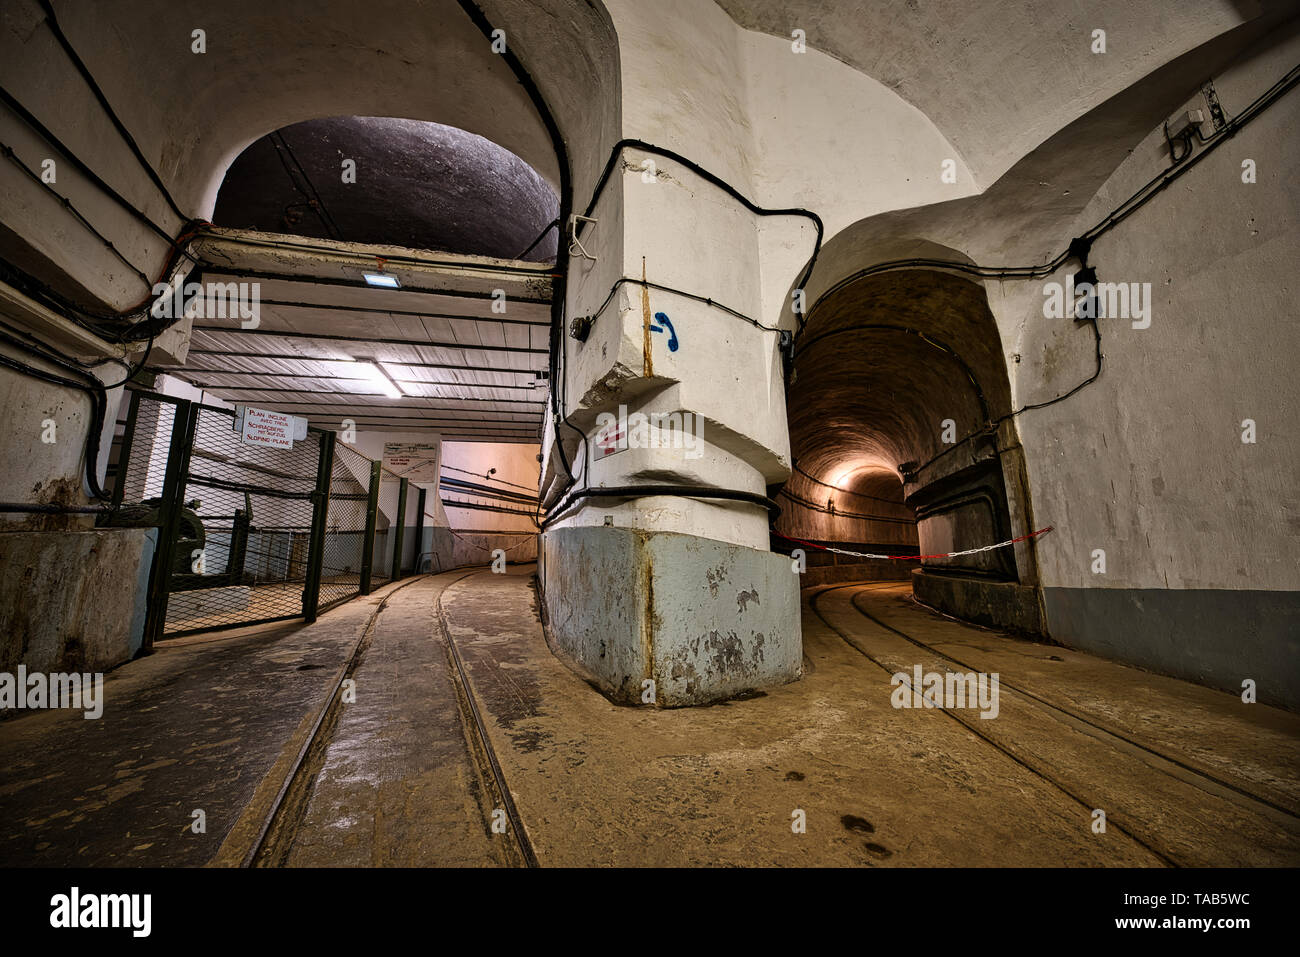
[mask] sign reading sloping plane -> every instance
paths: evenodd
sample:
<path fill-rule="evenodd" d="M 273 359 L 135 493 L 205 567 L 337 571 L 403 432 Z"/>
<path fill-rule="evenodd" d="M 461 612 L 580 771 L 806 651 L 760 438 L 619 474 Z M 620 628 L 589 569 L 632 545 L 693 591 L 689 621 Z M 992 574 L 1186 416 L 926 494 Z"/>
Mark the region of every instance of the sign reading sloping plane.
<path fill-rule="evenodd" d="M 234 426 L 243 444 L 291 449 L 294 441 L 306 438 L 307 428 L 306 418 L 243 406 L 237 408 Z"/>

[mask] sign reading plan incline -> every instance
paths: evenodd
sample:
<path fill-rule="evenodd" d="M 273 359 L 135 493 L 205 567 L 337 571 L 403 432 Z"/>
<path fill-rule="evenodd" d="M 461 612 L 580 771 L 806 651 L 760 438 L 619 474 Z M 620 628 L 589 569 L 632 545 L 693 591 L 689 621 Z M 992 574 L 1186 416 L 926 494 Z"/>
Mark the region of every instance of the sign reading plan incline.
<path fill-rule="evenodd" d="M 247 407 L 238 407 L 234 426 L 240 433 L 241 442 L 247 445 L 266 446 L 278 448 L 291 449 L 295 439 L 304 439 L 306 435 L 307 419 L 297 416 Z"/>

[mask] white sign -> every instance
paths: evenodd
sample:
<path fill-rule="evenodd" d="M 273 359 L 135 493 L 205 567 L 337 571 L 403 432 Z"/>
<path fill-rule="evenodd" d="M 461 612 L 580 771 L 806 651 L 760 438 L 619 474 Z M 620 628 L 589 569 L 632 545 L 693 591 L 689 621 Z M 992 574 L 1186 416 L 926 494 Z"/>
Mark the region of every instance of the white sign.
<path fill-rule="evenodd" d="M 412 483 L 432 483 L 438 481 L 440 443 L 384 443 L 383 466 L 403 478 L 407 478 Z"/>
<path fill-rule="evenodd" d="M 291 449 L 295 439 L 306 438 L 306 419 L 288 414 L 256 409 L 249 407 L 240 407 L 237 411 L 236 426 L 240 433 L 241 442 L 248 445 L 263 446 Z"/>
<path fill-rule="evenodd" d="M 624 451 L 628 448 L 626 422 L 619 422 L 615 421 L 603 426 L 598 430 L 594 441 L 595 459 L 600 460 L 608 456 Z"/>

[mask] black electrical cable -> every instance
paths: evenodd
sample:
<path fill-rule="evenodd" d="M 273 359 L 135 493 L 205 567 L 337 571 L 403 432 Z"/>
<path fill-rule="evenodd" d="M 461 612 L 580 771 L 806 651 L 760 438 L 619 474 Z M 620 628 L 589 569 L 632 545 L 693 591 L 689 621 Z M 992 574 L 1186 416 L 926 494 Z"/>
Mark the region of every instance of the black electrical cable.
<path fill-rule="evenodd" d="M 281 130 L 270 133 L 269 138 L 291 184 L 307 201 L 303 204 L 312 208 L 332 240 L 338 241 L 342 239 L 341 233 L 332 217 L 325 208 L 324 201 Z M 289 164 L 289 160 L 303 182 L 300 187 Z"/>
<path fill-rule="evenodd" d="M 0 256 L 0 281 L 10 286 L 27 297 L 107 342 L 120 341 L 112 333 L 103 327 L 103 323 L 111 321 L 109 314 L 98 314 L 92 313 L 65 297 L 37 278 Z M 141 320 L 148 314 L 147 306 L 123 315 L 123 319 Z"/>
<path fill-rule="evenodd" d="M 561 221 L 557 218 L 548 223 L 529 246 L 513 258 L 517 260 L 523 260 L 545 237 L 552 229 L 558 229 Z M 557 261 L 558 259 L 558 234 L 557 236 Z"/>
<path fill-rule="evenodd" d="M 532 513 L 524 510 L 465 501 L 442 498 L 441 501 L 444 507 L 490 511 L 522 516 L 532 518 Z M 503 532 L 493 534 L 534 534 L 531 532 Z"/>
<path fill-rule="evenodd" d="M 556 156 L 560 177 L 560 206 L 558 219 L 561 224 L 568 220 L 572 206 L 572 189 L 568 153 L 564 138 L 539 88 L 508 42 L 499 54 L 505 61 L 527 94 L 548 133 Z M 550 355 L 549 368 L 551 411 L 556 427 L 556 448 L 565 472 L 570 478 L 570 488 L 573 483 L 571 467 L 564 450 L 558 427 L 567 422 L 556 388 L 560 350 L 565 346 L 564 308 L 567 291 L 568 262 L 561 259 L 557 243 L 557 257 L 552 294 L 552 324 L 550 332 Z M 460 6 L 487 41 L 495 43 L 495 29 L 483 11 L 471 0 L 458 0 Z"/>
<path fill-rule="evenodd" d="M 1224 141 L 1233 137 L 1247 124 L 1300 82 L 1300 63 L 1249 104 L 1244 110 L 1209 137 L 1200 138 L 1205 148 L 1189 159 L 1163 171 L 1138 190 L 1083 235 L 1084 239 L 1091 241 L 1121 222 L 1178 178 L 1200 162 Z"/>
<path fill-rule="evenodd" d="M 760 506 L 768 511 L 770 520 L 774 522 L 781 512 L 780 506 L 764 495 L 739 490 L 706 486 L 672 485 L 633 485 L 612 487 L 590 487 L 572 492 L 565 501 L 550 511 L 540 525 L 544 529 L 558 519 L 569 509 L 585 498 L 638 498 L 660 496 L 669 496 L 736 501 Z"/>
<path fill-rule="evenodd" d="M 30 377 L 82 391 L 91 398 L 91 420 L 88 426 L 85 451 L 85 470 L 87 485 L 93 498 L 105 501 L 108 497 L 99 484 L 97 473 L 101 437 L 107 414 L 107 391 L 127 383 L 143 369 L 153 345 L 152 335 L 139 363 L 134 369 L 128 364 L 115 358 L 107 360 L 122 364 L 129 372 L 124 378 L 114 383 L 103 383 L 90 370 L 90 366 L 71 357 L 65 357 L 43 344 L 34 344 L 0 330 L 0 340 L 41 360 L 57 366 L 65 371 L 83 378 L 83 382 L 57 376 L 8 357 L 0 356 L 1 364 Z"/>
<path fill-rule="evenodd" d="M 98 363 L 86 363 L 74 357 L 66 355 L 41 342 L 31 341 L 31 337 L 24 333 L 18 333 L 25 338 L 20 339 L 5 332 L 0 332 L 0 340 L 23 350 L 36 357 L 60 366 L 66 371 L 86 376 L 91 387 L 105 392 L 123 385 L 130 381 L 143 370 L 148 352 L 152 347 L 152 338 L 149 347 L 142 355 L 141 361 L 133 367 L 125 360 L 110 356 Z M 120 365 L 129 373 L 119 381 L 111 383 L 101 383 L 93 371 L 96 366 L 110 363 Z M 3 327 L 13 332 L 12 328 L 6 325 Z"/>
<path fill-rule="evenodd" d="M 623 150 L 630 148 L 662 156 L 682 165 L 698 176 L 734 198 L 750 211 L 759 216 L 790 216 L 803 217 L 812 221 L 817 231 L 813 251 L 796 285 L 795 289 L 803 289 L 814 269 L 821 250 L 824 233 L 824 221 L 814 212 L 802 207 L 776 208 L 760 207 L 728 182 L 681 154 L 655 145 L 640 139 L 626 138 L 616 143 L 598 181 L 584 216 L 590 218 Z"/>
<path fill-rule="evenodd" d="M 1002 423 L 1011 419 L 1026 411 L 1045 408 L 1065 400 L 1097 380 L 1101 375 L 1103 364 L 1102 342 L 1099 328 L 1096 318 L 1086 320 L 1091 326 L 1095 339 L 1095 370 L 1090 376 L 1066 392 L 1043 402 L 1026 404 L 1015 410 L 1005 414 L 981 428 L 962 437 L 946 447 L 926 461 L 909 470 L 911 475 L 917 475 L 931 464 L 975 438 L 982 436 L 992 435 Z"/>
<path fill-rule="evenodd" d="M 60 26 L 50 0 L 38 0 L 44 11 L 51 31 L 70 60 L 76 68 L 112 123 L 143 169 L 158 189 L 180 221 L 186 223 L 189 219 L 180 209 L 154 168 L 145 157 L 132 136 L 120 119 L 91 73 L 79 56 Z"/>
<path fill-rule="evenodd" d="M 863 493 L 840 488 L 815 477 L 802 468 L 797 461 L 792 463 L 792 470 L 815 484 L 832 490 L 839 494 L 846 494 L 892 505 L 904 504 L 900 501 L 894 501 Z"/>
<path fill-rule="evenodd" d="M 156 300 L 147 299 L 136 307 L 117 313 L 91 312 L 16 265 L 0 256 L 0 281 L 73 323 L 89 331 L 106 342 L 119 344 L 148 338 L 151 334 L 149 328 L 141 329 L 151 317 Z M 173 250 L 160 276 L 160 281 L 172 274 L 177 256 Z M 151 330 L 154 334 L 180 321 L 184 316 L 178 315 L 166 321 L 164 326 Z"/>
<path fill-rule="evenodd" d="M 138 333 L 139 320 L 150 315 L 149 295 L 137 307 L 116 313 L 91 311 L 68 299 L 13 264 L 0 260 L 0 279 L 74 323 L 108 342 L 137 341 L 145 337 Z M 160 276 L 160 281 L 172 271 L 178 258 L 183 256 L 197 265 L 201 262 L 181 245 L 191 237 L 197 220 L 185 222 L 178 236 L 174 237 L 142 211 L 111 187 L 14 97 L 1 87 L 0 98 L 31 128 L 68 159 L 79 172 L 120 206 L 168 243 L 169 252 Z M 145 274 L 127 260 L 70 202 L 38 177 L 38 182 L 51 193 L 145 282 L 151 296 L 154 286 Z M 129 322 L 137 331 L 123 335 L 120 330 L 103 328 L 103 324 Z M 30 176 L 36 175 L 19 161 L 10 148 L 5 147 L 6 154 Z M 147 334 L 151 342 L 156 331 L 151 329 Z M 74 362 L 76 358 L 64 356 Z"/>
<path fill-rule="evenodd" d="M 537 498 L 536 494 L 529 494 L 503 489 L 499 489 L 455 478 L 451 476 L 442 476 L 440 480 L 440 487 L 448 491 L 453 491 L 464 494 L 475 494 L 521 504 L 531 505 L 536 503 Z"/>
<path fill-rule="evenodd" d="M 958 352 L 943 342 L 920 330 L 887 323 L 860 323 L 829 330 L 819 333 L 806 343 L 800 355 L 804 354 L 812 346 L 840 335 L 860 331 L 885 331 L 903 333 L 920 339 L 929 345 L 943 352 L 959 365 L 970 382 L 974 390 L 984 418 L 988 420 L 989 412 L 988 401 L 972 369 L 965 361 Z"/>
<path fill-rule="evenodd" d="M 108 356 L 98 362 L 86 362 L 77 357 L 55 350 L 26 330 L 16 328 L 0 319 L 0 328 L 13 335 L 23 337 L 29 350 L 38 350 L 51 361 L 60 361 L 73 364 L 79 369 L 88 372 L 100 365 L 112 363 L 120 366 L 133 376 L 140 370 L 140 366 L 134 367 L 124 359 L 113 356 Z"/>
<path fill-rule="evenodd" d="M 728 182 L 681 154 L 639 139 L 625 138 L 614 144 L 583 215 L 590 219 L 625 149 L 633 149 L 667 158 L 681 165 L 741 203 L 745 208 L 759 216 L 797 216 L 812 220 L 816 233 L 813 251 L 801 275 L 797 288 L 803 288 L 815 267 L 824 236 L 824 224 L 816 213 L 803 208 L 767 208 L 758 206 Z M 780 331 L 775 327 L 765 326 L 757 320 L 708 297 L 645 280 L 622 277 L 613 284 L 605 300 L 592 316 L 593 320 L 604 310 L 622 284 L 636 284 L 692 299 L 714 307 L 767 331 Z M 586 442 L 586 435 L 571 425 L 562 413 L 565 404 L 561 401 L 556 417 L 557 425 L 556 444 L 571 479 L 557 495 L 557 502 L 569 494 L 578 481 L 563 454 L 563 443 L 558 434 L 558 425 L 566 425 Z M 556 374 L 552 372 L 552 395 L 566 387 L 565 382 L 556 383 Z M 796 314 L 802 324 L 802 316 Z"/>
<path fill-rule="evenodd" d="M 1117 206 L 1094 226 L 1072 241 L 1066 250 L 1046 264 L 1026 267 L 985 267 L 952 261 L 917 258 L 885 262 L 858 271 L 834 284 L 819 297 L 808 317 L 835 292 L 863 278 L 888 271 L 923 268 L 954 271 L 986 278 L 1045 278 L 1074 257 L 1085 266 L 1088 253 L 1095 240 L 1131 215 L 1205 158 L 1223 141 L 1234 136 L 1247 124 L 1300 82 L 1300 65 L 1297 65 L 1251 102 L 1244 110 L 1209 137 L 1196 136 L 1206 147 L 1191 157 L 1181 156 Z M 1097 380 L 1102 373 L 1103 359 L 1100 330 L 1095 318 L 1090 318 L 1095 340 L 1095 367 L 1092 374 L 1068 391 L 1049 400 L 1027 404 L 998 418 L 984 427 L 959 439 L 913 470 L 914 475 L 972 439 L 995 432 L 1000 424 L 1027 411 L 1044 408 L 1066 400 Z"/>
<path fill-rule="evenodd" d="M 43 124 L 8 91 L 0 86 L 0 99 L 30 127 L 48 143 L 53 146 L 87 179 L 136 219 L 155 233 L 170 245 L 174 245 L 177 241 L 170 233 L 111 186 L 83 161 L 47 127 Z"/>
<path fill-rule="evenodd" d="M 110 240 L 65 196 L 22 161 L 8 144 L 0 142 L 0 154 L 8 159 L 34 182 L 52 196 L 89 232 L 105 246 L 113 255 L 137 276 L 152 294 L 153 285 L 149 277 L 141 270 Z"/>
<path fill-rule="evenodd" d="M 441 468 L 445 471 L 452 471 L 467 475 L 510 486 L 530 493 L 535 495 L 536 489 L 514 483 L 488 475 L 477 473 L 471 471 L 450 466 L 444 464 Z"/>
<path fill-rule="evenodd" d="M 779 327 L 766 325 L 754 318 L 708 297 L 651 281 L 629 277 L 619 277 L 612 285 L 609 293 L 604 301 L 588 317 L 594 322 L 605 310 L 621 286 L 629 284 L 672 294 L 708 305 L 745 322 L 761 330 L 771 332 L 780 332 Z"/>
<path fill-rule="evenodd" d="M 1206 148 L 1188 160 L 1181 160 L 1154 177 L 1078 238 L 1072 241 L 1068 248 L 1046 264 L 1018 267 L 988 267 L 955 261 L 924 258 L 911 258 L 882 262 L 858 271 L 836 282 L 822 294 L 809 312 L 809 316 L 835 292 L 861 279 L 884 272 L 905 269 L 924 269 L 947 270 L 989 279 L 1023 279 L 1044 278 L 1057 270 L 1082 249 L 1086 251 L 1096 239 L 1133 213 L 1180 176 L 1196 165 L 1224 140 L 1233 136 L 1247 123 L 1300 81 L 1300 65 L 1297 65 L 1256 99 L 1240 114 L 1211 136 L 1203 139 Z M 796 344 L 801 336 L 795 335 Z"/>
<path fill-rule="evenodd" d="M 0 365 L 36 379 L 84 392 L 91 397 L 92 414 L 86 443 L 84 472 L 91 497 L 106 502 L 109 497 L 99 485 L 97 472 L 100 437 L 106 415 L 106 398 L 103 392 L 90 385 L 40 370 L 4 355 L 0 355 Z"/>
<path fill-rule="evenodd" d="M 909 525 L 915 525 L 917 519 L 894 516 L 882 516 L 831 508 L 816 503 L 782 488 L 777 494 L 785 497 L 807 509 L 845 518 L 875 521 L 885 523 Z"/>
<path fill-rule="evenodd" d="M 1176 138 L 1183 143 L 1183 153 L 1179 153 L 1174 140 L 1169 134 L 1168 121 L 1164 121 L 1163 132 L 1174 166 L 1178 164 L 1190 156 L 1194 148 L 1190 141 L 1192 136 L 1194 127 L 1190 127 Z"/>

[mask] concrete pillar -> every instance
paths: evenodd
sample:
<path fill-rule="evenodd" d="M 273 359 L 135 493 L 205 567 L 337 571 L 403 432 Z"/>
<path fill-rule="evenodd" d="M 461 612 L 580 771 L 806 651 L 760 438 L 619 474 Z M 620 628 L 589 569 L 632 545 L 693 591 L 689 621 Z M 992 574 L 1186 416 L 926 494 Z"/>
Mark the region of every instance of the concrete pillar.
<path fill-rule="evenodd" d="M 802 671 L 797 575 L 788 559 L 769 550 L 766 489 L 790 475 L 778 314 L 764 320 L 760 238 L 762 218 L 682 162 L 653 152 L 627 147 L 591 213 L 598 222 L 581 226 L 582 245 L 595 259 L 571 257 L 568 316 L 594 316 L 584 342 L 566 334 L 561 389 L 569 425 L 558 430 L 577 482 L 567 498 L 558 495 L 563 468 L 556 458 L 554 422 L 547 431 L 543 489 L 555 518 L 543 536 L 542 578 L 552 639 L 605 692 L 619 701 L 670 706 L 704 703 L 796 679 Z M 645 12 L 618 5 L 624 76 L 625 135 L 678 151 L 749 197 L 753 189 L 742 150 L 718 154 L 707 130 L 723 122 L 743 145 L 750 139 L 743 116 L 728 115 L 726 101 L 745 97 L 739 84 L 708 109 L 676 114 L 650 108 L 663 91 L 651 75 L 674 68 L 683 83 L 706 89 L 713 80 L 691 51 L 708 49 L 736 57 L 734 28 L 724 17 L 683 27 L 682 64 L 648 62 Z M 731 491 L 749 500 L 652 492 L 663 486 Z M 619 487 L 629 493 L 611 498 L 600 491 Z M 729 309 L 774 328 L 761 329 Z M 574 207 L 581 213 L 589 197 L 578 196 Z M 798 237 L 798 222 L 786 225 Z"/>

